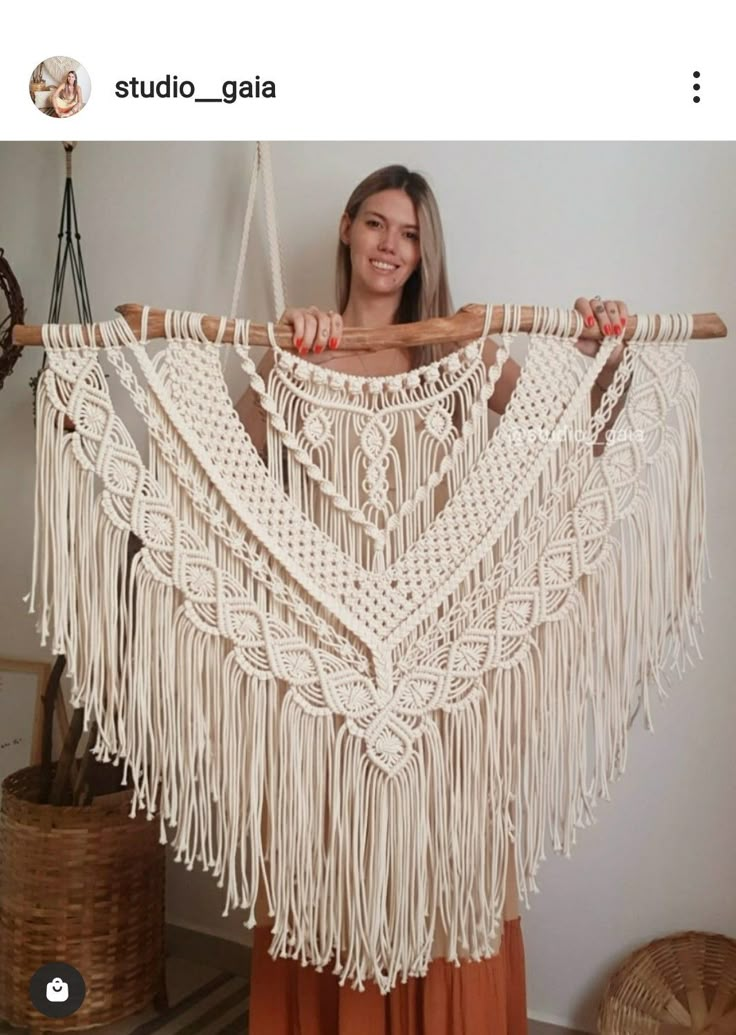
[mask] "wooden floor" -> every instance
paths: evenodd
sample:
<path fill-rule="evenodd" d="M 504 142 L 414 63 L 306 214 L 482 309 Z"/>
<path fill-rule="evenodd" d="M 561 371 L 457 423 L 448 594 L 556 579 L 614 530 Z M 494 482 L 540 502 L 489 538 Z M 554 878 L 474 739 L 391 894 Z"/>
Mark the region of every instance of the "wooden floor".
<path fill-rule="evenodd" d="M 529 1035 L 585 1035 L 585 1033 L 570 1029 L 564 1028 L 554 1025 L 546 1024 L 542 1022 L 529 1020 Z"/>
<path fill-rule="evenodd" d="M 250 949 L 244 945 L 167 924 L 166 939 L 166 958 L 168 1007 L 162 1011 L 160 1005 L 149 1004 L 139 1013 L 93 1029 L 96 1035 L 146 1035 L 180 1032 L 201 1035 L 242 1035 L 247 1031 L 250 966 Z M 530 1020 L 527 1035 L 584 1035 L 552 1025 Z M 30 1029 L 13 1027 L 0 1019 L 0 1035 L 30 1035 Z M 37 1035 L 49 1029 L 35 1027 L 31 1030 Z"/>
<path fill-rule="evenodd" d="M 223 970 L 247 976 L 250 964 L 248 950 L 230 941 L 201 934 L 184 928 L 167 925 L 167 943 L 168 951 L 175 955 L 197 962 L 204 962 L 221 967 Z M 584 1033 L 536 1021 L 529 1020 L 529 1035 L 584 1035 Z"/>

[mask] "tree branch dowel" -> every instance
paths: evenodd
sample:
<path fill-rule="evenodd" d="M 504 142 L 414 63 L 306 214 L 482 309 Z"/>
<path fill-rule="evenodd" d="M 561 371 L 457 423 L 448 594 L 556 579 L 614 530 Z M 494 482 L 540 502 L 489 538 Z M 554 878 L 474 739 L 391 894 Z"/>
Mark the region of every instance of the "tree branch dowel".
<path fill-rule="evenodd" d="M 469 341 L 479 337 L 484 329 L 485 305 L 469 304 L 460 309 L 454 316 L 391 326 L 390 331 L 386 328 L 344 328 L 341 350 L 376 351 L 386 347 L 413 347 L 436 343 Z M 726 337 L 728 330 L 717 313 L 693 314 L 692 340 Z M 42 331 L 39 325 L 16 325 L 13 329 L 13 345 L 37 346 L 42 344 Z M 143 306 L 131 303 L 118 306 L 115 310 L 124 317 L 136 339 L 140 339 Z M 165 309 L 148 309 L 148 340 L 165 337 Z M 267 326 L 263 324 L 250 324 L 248 341 L 255 346 L 269 346 Z M 276 324 L 274 330 L 277 342 L 285 351 L 294 351 L 292 328 Z M 204 315 L 202 319 L 202 330 L 208 340 L 215 341 L 221 317 Z M 521 306 L 520 332 L 528 332 L 533 328 L 534 306 Z M 503 305 L 493 307 L 490 333 L 499 334 L 503 327 Z M 602 339 L 601 330 L 597 327 L 582 330 L 581 338 L 592 341 Z M 223 339 L 224 344 L 232 344 L 235 322 L 228 319 Z M 637 325 L 637 315 L 630 314 L 623 338 L 630 338 Z M 101 347 L 103 343 L 101 333 L 95 328 L 95 344 Z M 90 343 L 89 328 L 84 326 L 84 341 Z"/>

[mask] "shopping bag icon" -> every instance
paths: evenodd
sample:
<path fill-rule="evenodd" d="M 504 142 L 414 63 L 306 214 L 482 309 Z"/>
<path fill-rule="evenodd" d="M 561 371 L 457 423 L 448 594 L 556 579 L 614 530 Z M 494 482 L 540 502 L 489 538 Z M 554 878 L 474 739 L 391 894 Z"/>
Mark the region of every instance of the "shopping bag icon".
<path fill-rule="evenodd" d="M 68 984 L 59 977 L 55 977 L 52 981 L 48 982 L 46 986 L 46 996 L 48 1001 L 53 1002 L 63 1002 L 69 999 L 69 991 Z"/>

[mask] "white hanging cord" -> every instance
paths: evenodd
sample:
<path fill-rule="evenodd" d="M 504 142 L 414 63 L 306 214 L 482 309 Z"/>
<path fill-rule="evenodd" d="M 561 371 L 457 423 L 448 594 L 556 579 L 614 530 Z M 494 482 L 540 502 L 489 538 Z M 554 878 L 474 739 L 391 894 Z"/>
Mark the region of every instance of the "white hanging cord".
<path fill-rule="evenodd" d="M 148 343 L 148 323 L 150 307 L 146 305 L 143 308 L 141 316 L 140 342 L 143 346 Z"/>
<path fill-rule="evenodd" d="M 270 147 L 268 143 L 259 142 L 258 146 L 263 174 L 264 193 L 269 251 L 271 265 L 275 320 L 279 320 L 285 308 L 285 292 L 282 255 L 280 247 L 276 217 L 276 206 Z"/>
<path fill-rule="evenodd" d="M 493 304 L 486 304 L 484 324 L 481 336 L 481 339 L 484 344 L 490 333 L 491 324 L 493 315 Z"/>
<path fill-rule="evenodd" d="M 252 219 L 259 172 L 259 154 L 258 147 L 256 147 L 251 172 L 248 196 L 241 239 L 241 244 L 233 291 L 233 295 L 230 310 L 230 317 L 235 318 L 238 303 L 241 289 L 249 236 L 250 227 Z"/>
<path fill-rule="evenodd" d="M 241 244 L 230 310 L 230 317 L 235 319 L 243 281 L 250 230 L 254 209 L 259 176 L 263 175 L 265 213 L 275 317 L 277 321 L 285 310 L 285 293 L 283 273 L 283 264 L 277 228 L 275 195 L 269 143 L 257 142 L 252 165 L 248 195 L 241 239 Z M 225 380 L 231 360 L 232 349 L 228 347 L 222 369 Z"/>
<path fill-rule="evenodd" d="M 259 175 L 263 176 L 265 210 L 275 318 L 279 319 L 285 308 L 285 294 L 282 259 L 277 227 L 275 195 L 269 143 L 257 142 L 251 174 L 249 191 L 244 220 L 240 251 L 230 311 L 231 318 L 235 317 L 242 285 L 249 236 Z"/>

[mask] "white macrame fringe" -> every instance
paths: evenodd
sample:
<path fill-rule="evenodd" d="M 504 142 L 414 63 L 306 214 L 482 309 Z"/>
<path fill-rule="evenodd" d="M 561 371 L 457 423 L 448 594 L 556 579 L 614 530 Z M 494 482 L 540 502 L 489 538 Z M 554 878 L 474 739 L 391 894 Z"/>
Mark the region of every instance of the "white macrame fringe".
<path fill-rule="evenodd" d="M 384 993 L 412 976 L 422 976 L 436 953 L 455 963 L 493 955 L 502 921 L 507 868 L 514 864 L 527 907 L 547 845 L 569 856 L 578 829 L 594 822 L 594 806 L 626 768 L 627 731 L 640 706 L 651 728 L 650 687 L 664 697 L 671 670 L 679 674 L 698 652 L 702 581 L 705 575 L 704 494 L 698 431 L 697 386 L 687 367 L 672 424 L 657 429 L 659 447 L 649 453 L 618 529 L 551 619 L 534 628 L 511 661 L 486 670 L 468 699 L 433 713 L 404 768 L 390 777 L 371 761 L 357 719 L 336 715 L 315 699 L 311 706 L 282 680 L 263 676 L 273 662 L 268 645 L 241 656 L 172 578 L 167 582 L 152 559 L 151 529 L 136 528 L 143 547 L 129 559 L 130 526 L 122 518 L 108 467 L 95 469 L 84 446 L 85 431 L 64 432 L 62 417 L 76 388 L 67 391 L 51 365 L 39 384 L 36 507 L 31 611 L 38 607 L 41 640 L 69 659 L 73 704 L 99 725 L 96 757 L 124 766 L 134 788 L 133 810 L 159 816 L 161 843 L 171 825 L 177 860 L 211 870 L 225 892 L 225 911 L 243 909 L 252 928 L 260 889 L 272 920 L 272 953 L 327 969 L 358 989 L 375 980 Z M 540 553 L 599 462 L 574 442 L 589 427 L 590 409 L 581 408 L 568 423 L 570 435 L 550 457 L 490 551 L 413 635 L 419 645 L 445 620 L 495 577 L 506 590 Z M 286 622 L 292 612 L 287 596 L 274 599 L 248 554 L 237 555 L 213 529 L 216 512 L 204 502 L 211 489 L 207 476 L 184 447 L 171 451 L 164 428 L 149 450 L 149 485 L 156 484 L 181 521 L 205 544 L 211 562 L 263 608 Z M 397 534 L 398 554 L 420 535 L 433 511 L 422 499 Z M 486 446 L 488 431 L 475 431 L 463 463 L 448 476 L 452 494 Z M 345 515 L 333 511 L 331 534 L 359 557 L 362 538 Z M 430 447 L 403 489 L 411 496 L 441 453 Z M 317 604 L 298 626 L 303 642 L 319 645 L 314 623 L 328 612 Z M 538 514 L 566 471 L 570 481 L 542 521 Z M 289 478 L 303 486 L 302 465 L 290 459 Z M 346 482 L 361 476 L 346 466 Z M 501 570 L 515 548 L 515 564 Z"/>

